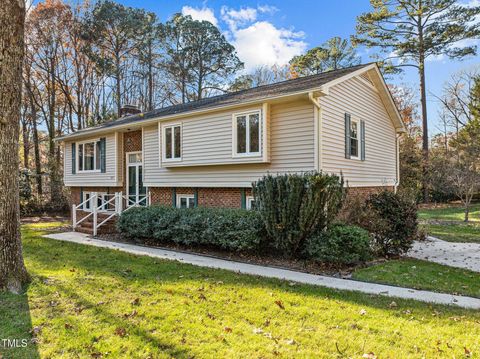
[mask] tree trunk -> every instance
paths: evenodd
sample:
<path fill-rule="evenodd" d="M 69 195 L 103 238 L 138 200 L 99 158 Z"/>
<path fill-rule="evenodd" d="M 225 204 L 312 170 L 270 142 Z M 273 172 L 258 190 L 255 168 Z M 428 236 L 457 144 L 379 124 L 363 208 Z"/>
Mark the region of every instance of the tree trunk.
<path fill-rule="evenodd" d="M 469 214 L 470 210 L 469 205 L 465 205 L 464 218 L 464 222 L 468 222 L 469 220 Z"/>
<path fill-rule="evenodd" d="M 35 168 L 35 173 L 37 189 L 37 193 L 40 200 L 43 194 L 42 180 L 41 173 L 42 175 L 41 165 L 40 150 L 38 133 L 37 124 L 37 112 L 34 104 L 32 100 L 31 106 L 32 104 L 32 114 L 33 140 L 34 146 Z"/>
<path fill-rule="evenodd" d="M 422 139 L 423 161 L 423 177 L 422 181 L 424 201 L 429 202 L 428 178 L 429 156 L 429 148 L 428 125 L 427 111 L 426 92 L 425 69 L 425 55 L 422 18 L 419 14 L 418 19 L 419 52 L 419 67 L 418 67 L 420 82 L 420 90 L 422 113 L 422 130 L 423 134 Z M 420 1 L 420 3 L 420 9 L 422 6 Z"/>
<path fill-rule="evenodd" d="M 19 213 L 19 187 L 18 178 L 19 158 L 18 154 L 19 128 L 22 88 L 22 67 L 24 55 L 24 32 L 25 6 L 23 0 L 3 0 L 0 9 L 0 189 L 0 290 L 8 290 L 18 294 L 29 278 L 23 262 L 22 247 L 20 238 Z"/>

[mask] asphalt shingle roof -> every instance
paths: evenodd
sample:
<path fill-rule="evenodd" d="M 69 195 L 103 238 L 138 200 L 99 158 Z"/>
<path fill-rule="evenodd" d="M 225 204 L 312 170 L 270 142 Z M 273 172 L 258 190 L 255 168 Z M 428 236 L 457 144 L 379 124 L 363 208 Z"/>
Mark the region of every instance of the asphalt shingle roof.
<path fill-rule="evenodd" d="M 264 85 L 253 88 L 206 98 L 200 100 L 182 104 L 174 105 L 138 114 L 126 116 L 115 120 L 109 121 L 97 126 L 83 129 L 73 133 L 77 135 L 84 132 L 87 133 L 94 130 L 105 129 L 145 120 L 183 113 L 187 113 L 191 111 L 239 104 L 247 102 L 265 99 L 275 96 L 279 96 L 319 87 L 325 84 L 371 64 L 363 64 L 352 67 L 329 71 L 319 74 L 297 78 L 267 85 Z M 60 138 L 69 137 L 67 135 Z"/>

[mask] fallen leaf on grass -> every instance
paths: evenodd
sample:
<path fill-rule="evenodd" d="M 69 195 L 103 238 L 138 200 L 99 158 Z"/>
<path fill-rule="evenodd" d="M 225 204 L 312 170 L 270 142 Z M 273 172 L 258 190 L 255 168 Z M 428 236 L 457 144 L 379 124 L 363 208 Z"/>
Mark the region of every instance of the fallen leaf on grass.
<path fill-rule="evenodd" d="M 202 293 L 199 295 L 199 299 L 202 300 L 207 300 L 206 296 Z"/>
<path fill-rule="evenodd" d="M 377 358 L 375 354 L 372 352 L 367 353 L 363 354 L 362 358 L 369 359 L 375 359 Z"/>
<path fill-rule="evenodd" d="M 134 310 L 130 313 L 126 313 L 122 316 L 125 318 L 130 318 L 134 317 L 138 314 L 136 310 Z"/>
<path fill-rule="evenodd" d="M 296 344 L 296 343 L 294 339 L 289 339 L 285 341 L 287 343 L 285 344 L 292 345 Z"/>
<path fill-rule="evenodd" d="M 119 327 L 115 329 L 115 335 L 122 337 L 126 337 L 125 336 L 127 333 L 125 328 L 123 328 Z"/>
<path fill-rule="evenodd" d="M 264 331 L 260 328 L 254 328 L 253 331 L 254 334 L 262 334 Z"/>
<path fill-rule="evenodd" d="M 68 329 L 73 329 L 73 325 L 69 324 L 70 323 L 65 323 L 64 327 L 66 328 L 64 329 L 70 330 Z"/>
<path fill-rule="evenodd" d="M 232 328 L 228 327 L 224 327 L 224 331 L 228 333 L 232 333 Z"/>
<path fill-rule="evenodd" d="M 398 307 L 397 303 L 394 301 L 392 301 L 389 305 L 390 308 L 394 308 Z"/>
<path fill-rule="evenodd" d="M 280 309 L 284 310 L 285 308 L 283 302 L 279 300 L 276 300 L 275 303 Z"/>
<path fill-rule="evenodd" d="M 131 303 L 133 305 L 138 306 L 140 304 L 140 300 L 139 298 L 135 298 Z"/>
<path fill-rule="evenodd" d="M 359 313 L 361 315 L 366 315 L 367 313 L 368 312 L 364 309 L 361 309 Z"/>
<path fill-rule="evenodd" d="M 464 347 L 465 356 L 468 357 L 470 357 L 472 354 L 471 350 L 470 350 L 466 347 Z"/>
<path fill-rule="evenodd" d="M 94 352 L 89 355 L 93 358 L 100 358 L 102 357 L 102 353 L 98 352 Z"/>

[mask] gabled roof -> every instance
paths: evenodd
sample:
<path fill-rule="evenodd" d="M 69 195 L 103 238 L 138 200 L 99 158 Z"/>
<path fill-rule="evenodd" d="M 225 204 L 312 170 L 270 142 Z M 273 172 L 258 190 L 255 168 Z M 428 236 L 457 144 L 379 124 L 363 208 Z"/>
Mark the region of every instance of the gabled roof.
<path fill-rule="evenodd" d="M 322 86 L 331 83 L 335 83 L 345 77 L 374 68 L 378 69 L 375 64 L 370 63 L 326 72 L 314 75 L 297 78 L 276 83 L 230 93 L 214 96 L 183 104 L 174 105 L 150 111 L 124 117 L 114 120 L 106 122 L 97 126 L 83 129 L 68 135 L 60 136 L 55 140 L 63 140 L 67 138 L 81 136 L 85 134 L 106 130 L 112 128 L 128 126 L 130 124 L 138 124 L 156 119 L 160 120 L 165 117 L 169 117 L 182 114 L 186 115 L 192 112 L 212 110 L 219 108 L 251 103 L 269 99 L 320 90 Z"/>

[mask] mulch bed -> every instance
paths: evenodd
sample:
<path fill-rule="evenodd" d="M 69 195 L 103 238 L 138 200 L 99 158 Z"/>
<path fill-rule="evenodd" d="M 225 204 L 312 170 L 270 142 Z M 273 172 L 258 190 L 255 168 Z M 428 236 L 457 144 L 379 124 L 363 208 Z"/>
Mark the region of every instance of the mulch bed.
<path fill-rule="evenodd" d="M 346 279 L 351 278 L 353 272 L 358 269 L 378 264 L 386 261 L 388 259 L 382 258 L 369 262 L 351 266 L 333 266 L 311 260 L 282 258 L 278 256 L 265 254 L 256 254 L 232 252 L 216 248 L 201 246 L 187 246 L 165 242 L 158 246 L 158 241 L 154 244 L 148 243 L 148 241 L 135 241 L 127 238 L 118 233 L 116 234 L 106 234 L 98 235 L 96 239 L 132 244 L 161 249 L 172 250 L 185 253 L 209 256 L 215 258 L 229 260 L 244 263 L 260 265 L 304 272 L 312 274 L 327 275 Z"/>

